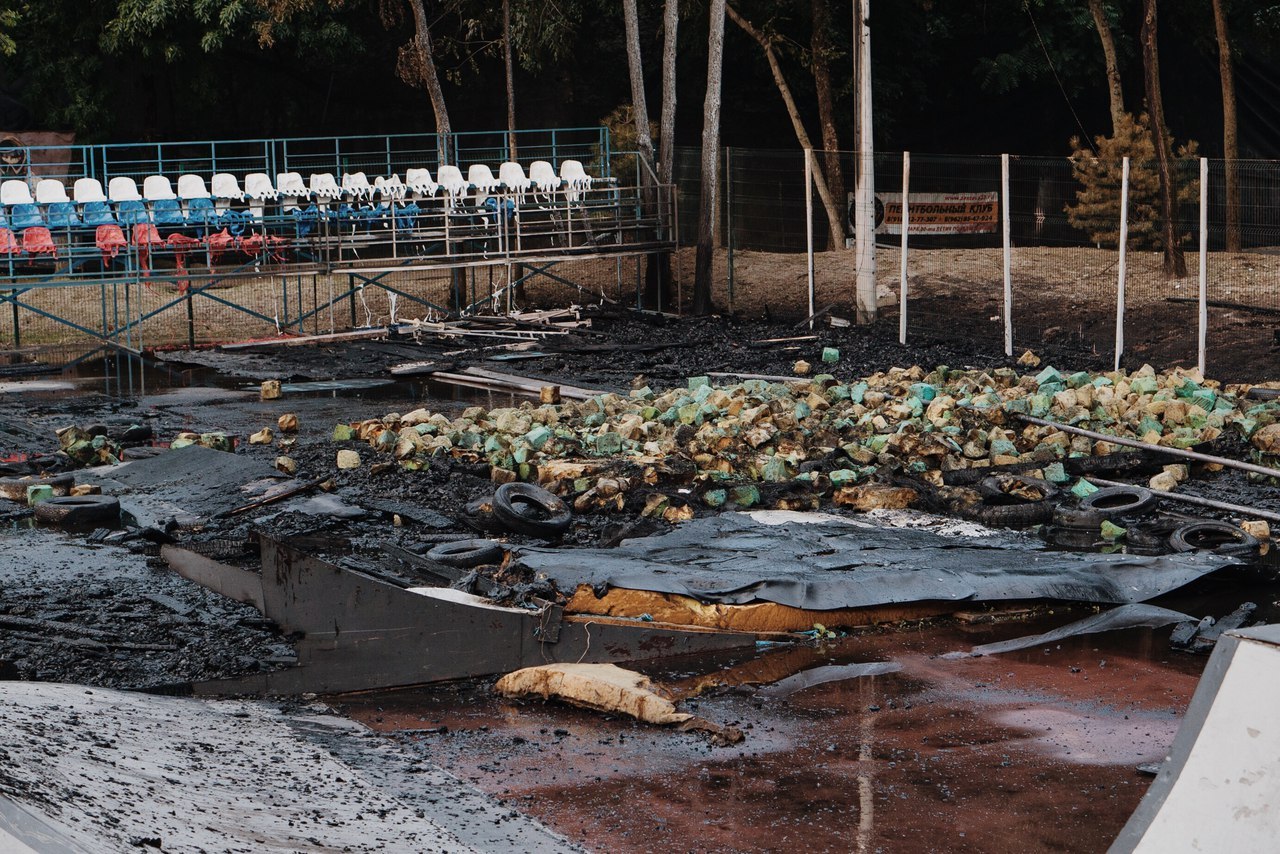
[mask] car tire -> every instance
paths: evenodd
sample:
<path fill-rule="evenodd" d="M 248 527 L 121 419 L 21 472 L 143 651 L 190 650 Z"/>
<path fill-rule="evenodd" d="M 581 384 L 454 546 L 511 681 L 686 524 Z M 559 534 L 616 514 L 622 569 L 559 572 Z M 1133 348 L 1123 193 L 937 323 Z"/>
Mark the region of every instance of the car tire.
<path fill-rule="evenodd" d="M 496 542 L 486 539 L 470 539 L 443 543 L 436 545 L 427 552 L 426 557 L 441 564 L 454 567 L 468 569 L 484 565 L 491 565 L 501 563 L 506 551 Z"/>
<path fill-rule="evenodd" d="M 572 521 L 572 513 L 566 502 L 539 486 L 520 482 L 512 482 L 500 485 L 493 498 L 493 514 L 496 520 L 514 532 L 546 539 L 555 539 L 567 531 Z"/>
<path fill-rule="evenodd" d="M 66 496 L 74 484 L 74 476 L 68 473 L 49 476 L 32 475 L 0 477 L 0 495 L 11 500 L 25 503 L 27 499 L 27 487 L 37 485 L 46 485 L 51 487 L 55 496 Z"/>
<path fill-rule="evenodd" d="M 1151 508 L 1157 501 L 1156 495 L 1149 489 L 1136 486 L 1104 487 L 1084 497 L 1079 504 L 1080 509 L 1096 511 L 1106 519 L 1142 513 Z"/>
<path fill-rule="evenodd" d="M 84 525 L 118 521 L 120 514 L 119 500 L 113 496 L 93 495 L 69 496 L 51 498 L 37 504 L 34 509 L 34 516 L 39 521 L 53 524 L 68 525 Z"/>
<path fill-rule="evenodd" d="M 1169 538 L 1170 547 L 1176 552 L 1209 551 L 1225 554 L 1240 554 L 1252 552 L 1259 547 L 1259 540 L 1238 526 L 1221 521 L 1203 520 L 1178 527 Z"/>

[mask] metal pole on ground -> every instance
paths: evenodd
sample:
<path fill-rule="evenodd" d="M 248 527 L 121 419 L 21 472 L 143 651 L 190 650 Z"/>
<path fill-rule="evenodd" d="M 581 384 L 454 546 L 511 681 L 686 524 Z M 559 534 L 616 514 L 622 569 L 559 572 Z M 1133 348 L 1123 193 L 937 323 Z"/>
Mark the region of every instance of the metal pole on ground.
<path fill-rule="evenodd" d="M 1114 369 L 1118 371 L 1124 347 L 1124 323 L 1126 270 L 1126 251 L 1128 228 L 1128 218 L 1127 214 L 1130 166 L 1130 157 L 1124 157 L 1122 163 L 1119 245 L 1117 296 Z"/>
<path fill-rule="evenodd" d="M 858 157 L 859 167 L 856 175 L 855 226 L 855 253 L 857 321 L 860 325 L 876 321 L 878 309 L 876 281 L 874 160 L 870 32 L 870 0 L 854 0 L 856 59 Z"/>
<path fill-rule="evenodd" d="M 1207 314 L 1207 262 L 1208 240 L 1208 158 L 1200 158 L 1200 234 L 1199 273 L 1198 334 L 1198 369 L 1203 379 L 1206 368 Z"/>
<path fill-rule="evenodd" d="M 907 341 L 908 279 L 907 275 L 908 267 L 909 196 L 910 153 L 904 150 L 901 195 L 901 238 L 900 261 L 900 298 L 899 339 L 901 344 L 905 345 Z"/>
<path fill-rule="evenodd" d="M 804 154 L 805 198 L 806 228 L 806 255 L 808 298 L 808 325 L 810 329 L 814 329 L 815 297 L 814 274 L 813 200 L 812 195 L 813 182 L 812 167 L 812 149 L 806 148 Z"/>
<path fill-rule="evenodd" d="M 1013 356 L 1012 321 L 1011 250 L 1010 173 L 1010 155 L 1004 152 L 1001 156 L 1001 191 L 1003 220 L 1002 231 L 1003 257 L 1003 306 L 1004 348 L 1006 356 Z"/>

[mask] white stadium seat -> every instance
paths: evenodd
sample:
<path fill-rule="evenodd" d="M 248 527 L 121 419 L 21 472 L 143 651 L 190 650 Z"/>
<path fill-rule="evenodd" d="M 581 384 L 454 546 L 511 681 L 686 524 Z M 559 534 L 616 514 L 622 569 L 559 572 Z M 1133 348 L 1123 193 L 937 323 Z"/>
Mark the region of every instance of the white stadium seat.
<path fill-rule="evenodd" d="M 435 195 L 440 186 L 432 178 L 429 170 L 425 168 L 409 168 L 405 174 L 405 184 L 415 197 L 430 197 Z"/>
<path fill-rule="evenodd" d="M 143 184 L 143 196 L 148 201 L 175 200 L 177 196 L 168 177 L 161 175 L 152 175 L 145 178 Z"/>
<path fill-rule="evenodd" d="M 317 198 L 323 200 L 333 200 L 341 198 L 343 192 L 333 175 L 329 173 L 311 173 L 309 180 L 309 190 Z"/>
<path fill-rule="evenodd" d="M 539 160 L 532 163 L 530 167 L 529 178 L 541 193 L 550 193 L 560 188 L 562 181 L 556 174 L 551 164 L 547 161 Z"/>
<path fill-rule="evenodd" d="M 209 199 L 211 195 L 202 176 L 191 174 L 180 175 L 177 184 L 177 194 L 179 198 L 184 200 L 201 199 Z"/>
<path fill-rule="evenodd" d="M 73 186 L 73 199 L 80 204 L 108 201 L 100 181 L 94 178 L 82 178 L 76 180 Z"/>
<path fill-rule="evenodd" d="M 142 201 L 136 182 L 132 177 L 120 176 L 109 180 L 107 196 L 114 203 L 126 201 Z"/>
<path fill-rule="evenodd" d="M 439 186 L 443 187 L 450 196 L 455 198 L 464 194 L 468 188 L 468 183 L 463 177 L 460 170 L 456 166 L 448 165 L 443 165 L 438 168 L 437 179 Z"/>
<path fill-rule="evenodd" d="M 71 201 L 62 182 L 55 179 L 42 179 L 37 182 L 35 193 L 35 199 L 37 203 L 42 204 L 65 203 Z"/>

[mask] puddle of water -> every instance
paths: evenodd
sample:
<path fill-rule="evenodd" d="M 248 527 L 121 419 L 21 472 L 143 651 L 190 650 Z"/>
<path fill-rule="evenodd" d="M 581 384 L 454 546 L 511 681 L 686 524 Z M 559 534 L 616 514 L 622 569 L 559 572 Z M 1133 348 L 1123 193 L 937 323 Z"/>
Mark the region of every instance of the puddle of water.
<path fill-rule="evenodd" d="M 0 382 L 0 394 L 23 394 L 35 400 L 57 401 L 95 390 L 108 397 L 135 399 L 178 396 L 184 400 L 205 389 L 210 400 L 224 400 L 230 395 L 257 395 L 260 386 L 206 367 L 187 366 L 146 358 L 114 354 L 94 360 L 74 363 L 62 370 L 59 379 L 27 379 L 15 374 L 15 379 Z M 285 399 L 351 399 L 373 401 L 394 401 L 432 408 L 451 408 L 477 405 L 489 408 L 512 406 L 538 396 L 482 389 L 434 380 L 428 377 L 397 379 L 373 377 L 304 382 L 282 383 Z"/>
<path fill-rule="evenodd" d="M 851 637 L 822 645 L 765 649 L 759 654 L 676 659 L 638 668 L 673 688 L 688 711 L 747 731 L 745 743 L 718 750 L 693 737 L 554 704 L 503 702 L 484 686 L 384 692 L 335 699 L 335 705 L 357 720 L 414 742 L 424 754 L 588 847 L 616 851 L 664 850 L 743 851 L 801 847 L 810 850 L 1102 850 L 1110 843 L 1149 785 L 1133 766 L 1164 755 L 1206 659 L 1175 654 L 1168 647 L 1168 630 L 1137 630 L 1084 637 L 1008 655 L 950 661 L 937 658 L 943 651 L 1040 632 L 1084 615 L 1059 611 L 1034 621 L 978 626 L 945 626 Z M 901 670 L 813 684 L 785 697 L 767 698 L 757 688 L 801 672 L 867 662 L 895 662 Z"/>

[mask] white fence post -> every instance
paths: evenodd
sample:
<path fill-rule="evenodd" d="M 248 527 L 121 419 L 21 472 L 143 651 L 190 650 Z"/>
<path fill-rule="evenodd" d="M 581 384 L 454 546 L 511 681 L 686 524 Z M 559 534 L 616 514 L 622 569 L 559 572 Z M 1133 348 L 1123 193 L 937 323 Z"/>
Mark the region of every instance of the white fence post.
<path fill-rule="evenodd" d="M 1122 162 L 1118 274 L 1115 343 L 1115 354 L 1114 369 L 1118 372 L 1124 347 L 1124 323 L 1126 272 L 1126 251 L 1128 227 L 1128 219 L 1127 215 L 1130 168 L 1130 158 L 1126 156 Z"/>
<path fill-rule="evenodd" d="M 808 302 L 808 327 L 813 330 L 815 323 L 814 319 L 815 311 L 814 252 L 813 215 L 813 178 L 812 149 L 805 148 L 804 154 L 806 229 L 807 262 Z"/>
<path fill-rule="evenodd" d="M 1010 172 L 1010 156 L 1006 153 L 1001 155 L 1003 224 L 1003 294 L 1004 349 L 1007 356 L 1013 356 L 1012 319 L 1011 250 Z"/>
<path fill-rule="evenodd" d="M 899 339 L 901 344 L 905 345 L 907 341 L 908 275 L 909 187 L 910 161 L 910 153 L 904 150 L 901 195 L 901 213 L 900 288 L 900 308 Z"/>
<path fill-rule="evenodd" d="M 1207 263 L 1208 241 L 1208 158 L 1200 158 L 1200 231 L 1198 329 L 1198 369 L 1203 379 L 1206 368 L 1207 318 Z"/>

